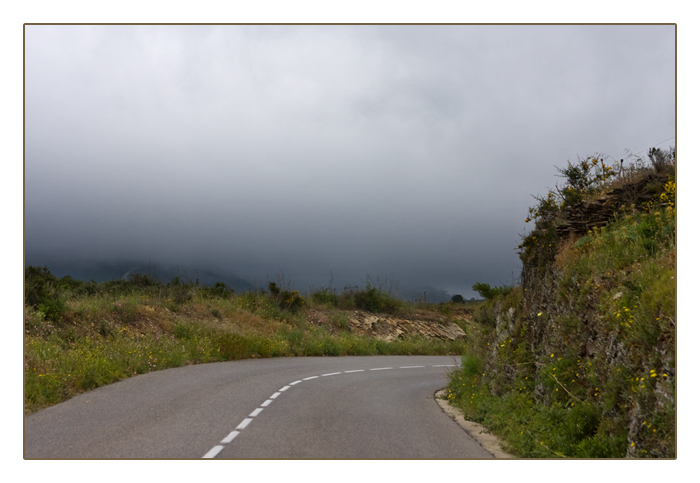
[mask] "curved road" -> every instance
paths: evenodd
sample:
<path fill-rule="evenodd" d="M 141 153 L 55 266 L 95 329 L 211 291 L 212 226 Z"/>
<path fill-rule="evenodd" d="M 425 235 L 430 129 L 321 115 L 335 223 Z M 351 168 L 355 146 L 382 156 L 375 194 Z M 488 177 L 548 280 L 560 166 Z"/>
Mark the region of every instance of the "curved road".
<path fill-rule="evenodd" d="M 443 412 L 433 398 L 434 392 L 446 385 L 448 373 L 459 364 L 459 358 L 447 356 L 368 356 L 357 357 L 256 359 L 190 366 L 141 375 L 84 394 L 26 417 L 24 427 L 24 457 L 30 459 L 75 458 L 158 458 L 351 459 L 438 459 L 489 458 L 493 457 Z"/>

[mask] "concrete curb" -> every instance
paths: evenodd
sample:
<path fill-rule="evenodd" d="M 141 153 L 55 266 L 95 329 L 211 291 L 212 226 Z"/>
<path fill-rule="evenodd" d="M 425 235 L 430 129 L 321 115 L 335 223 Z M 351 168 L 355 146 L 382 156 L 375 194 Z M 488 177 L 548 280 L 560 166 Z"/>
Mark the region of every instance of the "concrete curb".
<path fill-rule="evenodd" d="M 455 407 L 450 405 L 445 398 L 447 393 L 446 388 L 435 392 L 435 400 L 445 413 L 449 416 L 462 428 L 482 446 L 496 458 L 516 458 L 502 450 L 502 445 L 500 441 L 496 436 L 489 433 L 487 429 L 477 423 L 465 420 L 462 411 Z"/>

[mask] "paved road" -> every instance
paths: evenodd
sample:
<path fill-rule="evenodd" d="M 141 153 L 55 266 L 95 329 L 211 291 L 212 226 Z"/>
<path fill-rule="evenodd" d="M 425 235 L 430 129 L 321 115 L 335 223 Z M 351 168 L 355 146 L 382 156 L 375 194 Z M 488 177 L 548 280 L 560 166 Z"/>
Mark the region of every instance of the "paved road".
<path fill-rule="evenodd" d="M 491 458 L 489 454 L 441 410 L 433 398 L 434 392 L 446 385 L 447 373 L 460 363 L 458 358 L 438 356 L 372 356 L 368 357 L 292 358 L 249 360 L 191 366 L 146 374 L 95 390 L 25 418 L 24 458 L 99 458 L 168 458 L 343 459 Z"/>

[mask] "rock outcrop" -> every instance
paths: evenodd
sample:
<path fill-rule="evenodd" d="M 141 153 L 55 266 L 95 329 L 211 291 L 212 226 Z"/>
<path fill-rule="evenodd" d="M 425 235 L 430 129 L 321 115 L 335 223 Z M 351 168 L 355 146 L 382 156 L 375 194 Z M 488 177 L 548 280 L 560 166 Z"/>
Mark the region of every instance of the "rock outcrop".
<path fill-rule="evenodd" d="M 465 338 L 466 334 L 457 324 L 447 319 L 433 320 L 413 320 L 382 314 L 376 314 L 360 311 L 356 311 L 348 315 L 348 322 L 351 333 L 372 336 L 387 341 L 391 341 L 409 336 L 419 336 L 444 340 L 456 340 Z"/>

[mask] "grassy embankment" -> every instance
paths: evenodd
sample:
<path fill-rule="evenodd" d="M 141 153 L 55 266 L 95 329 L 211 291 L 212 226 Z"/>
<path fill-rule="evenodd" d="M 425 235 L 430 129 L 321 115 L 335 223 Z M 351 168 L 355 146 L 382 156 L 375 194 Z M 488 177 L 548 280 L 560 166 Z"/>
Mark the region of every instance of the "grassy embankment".
<path fill-rule="evenodd" d="M 417 337 L 388 342 L 370 337 L 351 334 L 348 325 L 348 310 L 362 310 L 400 315 L 417 311 L 417 306 L 391 297 L 385 290 L 369 285 L 363 290 L 338 295 L 332 289 L 321 289 L 304 296 L 271 283 L 265 293 L 258 292 L 234 293 L 221 283 L 206 288 L 195 283 L 182 283 L 176 277 L 171 283 L 163 284 L 146 275 L 134 274 L 127 280 L 99 283 L 78 281 L 67 277 L 58 279 L 45 268 L 28 267 L 25 273 L 25 412 L 29 413 L 60 402 L 83 392 L 138 374 L 190 364 L 265 357 L 414 354 L 462 354 L 464 341 L 446 341 Z"/>
<path fill-rule="evenodd" d="M 473 317 L 481 329 L 472 333 L 471 348 L 463 358 L 463 369 L 452 376 L 448 399 L 466 412 L 466 418 L 483 424 L 507 443 L 507 450 L 518 457 L 675 457 L 675 359 L 676 291 L 675 154 L 656 152 L 654 167 L 641 162 L 623 172 L 617 167 L 604 167 L 598 158 L 589 158 L 560 171 L 566 179 L 566 185 L 537 200 L 539 205 L 529 211 L 536 228 L 524 238 L 519 250 L 524 267 L 520 286 L 492 288 L 484 284 L 475 285 L 488 300 Z M 651 174 L 646 201 L 617 206 L 617 213 L 605 226 L 593 228 L 584 235 L 558 236 L 556 226 L 569 221 L 571 207 L 583 200 L 595 200 L 617 188 L 626 188 Z"/>

